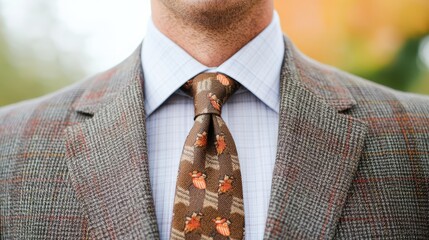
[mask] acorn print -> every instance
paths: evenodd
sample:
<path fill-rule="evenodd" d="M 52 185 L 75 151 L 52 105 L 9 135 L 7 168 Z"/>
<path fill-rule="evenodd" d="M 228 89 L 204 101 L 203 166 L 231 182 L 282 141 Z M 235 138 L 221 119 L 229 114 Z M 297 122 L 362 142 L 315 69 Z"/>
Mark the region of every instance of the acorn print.
<path fill-rule="evenodd" d="M 225 175 L 223 180 L 219 180 L 219 186 L 218 193 L 225 193 L 233 189 L 232 188 L 233 177 L 231 176 L 232 177 Z"/>
<path fill-rule="evenodd" d="M 225 86 L 229 86 L 230 84 L 230 82 L 227 77 L 221 74 L 217 74 L 216 79 L 217 77 L 217 79 L 221 84 Z"/>
<path fill-rule="evenodd" d="M 194 142 L 194 146 L 201 147 L 205 147 L 207 144 L 207 132 L 205 131 L 202 133 L 198 133 L 196 139 L 195 144 Z"/>
<path fill-rule="evenodd" d="M 200 213 L 196 213 L 194 212 L 191 217 L 186 217 L 185 227 L 184 232 L 187 233 L 191 232 L 201 227 L 201 222 L 202 214 Z"/>
<path fill-rule="evenodd" d="M 216 144 L 217 155 L 219 155 L 223 153 L 226 148 L 226 143 L 223 135 L 216 135 L 216 139 L 215 146 Z"/>
<path fill-rule="evenodd" d="M 202 189 L 200 190 L 206 189 L 206 180 L 205 182 L 206 175 L 202 173 L 197 171 L 194 171 L 188 174 L 192 177 L 192 182 L 194 186 L 198 189 Z"/>
<path fill-rule="evenodd" d="M 215 217 L 217 218 L 212 220 L 216 225 L 216 229 L 218 233 L 222 235 L 227 237 L 230 236 L 230 231 L 229 226 L 231 223 L 230 221 L 225 218 L 217 217 Z"/>
<path fill-rule="evenodd" d="M 211 93 L 208 93 L 207 96 L 209 99 L 212 106 L 218 111 L 220 111 L 221 105 L 220 101 L 215 94 Z"/>

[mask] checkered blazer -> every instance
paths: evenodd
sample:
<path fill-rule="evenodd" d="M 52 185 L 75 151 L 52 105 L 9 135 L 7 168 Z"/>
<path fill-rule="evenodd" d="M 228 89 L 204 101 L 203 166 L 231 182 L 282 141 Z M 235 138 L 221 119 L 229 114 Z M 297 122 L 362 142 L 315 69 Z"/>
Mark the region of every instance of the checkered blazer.
<path fill-rule="evenodd" d="M 265 239 L 429 239 L 429 98 L 397 91 L 378 85 L 316 62 L 299 53 L 286 38 L 286 49 L 280 84 L 281 100 L 277 153 L 268 218 L 266 224 Z M 0 109 L 0 229 L 1 239 L 159 239 L 149 180 L 144 108 L 143 83 L 140 48 L 133 55 L 114 68 L 51 95 L 6 107 Z"/>

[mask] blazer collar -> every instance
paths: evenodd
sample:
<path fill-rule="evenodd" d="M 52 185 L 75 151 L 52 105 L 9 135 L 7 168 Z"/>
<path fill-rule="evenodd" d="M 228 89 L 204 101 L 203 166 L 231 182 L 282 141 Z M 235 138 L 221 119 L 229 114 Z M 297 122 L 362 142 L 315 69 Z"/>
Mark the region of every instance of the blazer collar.
<path fill-rule="evenodd" d="M 332 238 L 359 160 L 363 145 L 367 127 L 365 123 L 341 112 L 353 107 L 356 103 L 350 92 L 334 71 L 310 60 L 297 51 L 289 40 L 285 38 L 286 46 L 280 85 L 280 98 L 279 131 L 276 161 L 273 178 L 270 205 L 267 219 L 265 239 L 291 238 Z M 70 127 L 66 131 L 67 159 L 72 183 L 89 221 L 90 234 L 96 238 L 116 237 L 121 238 L 140 238 L 155 239 L 159 238 L 149 177 L 148 168 L 143 89 L 143 74 L 139 47 L 131 56 L 119 65 L 84 82 L 82 86 L 85 92 L 74 102 L 73 107 L 78 113 L 91 117 L 83 122 Z"/>
<path fill-rule="evenodd" d="M 126 88 L 138 84 L 143 85 L 143 72 L 141 66 L 141 45 L 139 45 L 137 49 L 132 54 L 132 55 L 116 66 L 104 72 L 102 72 L 83 82 L 82 87 L 84 90 L 83 94 L 74 102 L 73 107 L 77 112 L 83 113 L 91 116 L 110 104 L 115 101 L 119 100 L 123 95 Z"/>
<path fill-rule="evenodd" d="M 334 108 L 338 111 L 344 111 L 353 107 L 357 103 L 347 87 L 346 88 L 345 83 L 338 75 L 338 70 L 333 69 L 331 66 L 324 65 L 309 58 L 303 54 L 291 43 L 289 39 L 285 38 L 287 48 L 285 52 L 282 75 L 282 79 L 288 78 L 292 81 L 300 82 L 301 85 L 316 96 L 323 102 Z"/>
<path fill-rule="evenodd" d="M 287 38 L 285 56 L 281 77 L 281 102 L 279 120 L 279 130 L 276 161 L 273 176 L 270 204 L 268 214 L 264 239 L 330 239 L 334 237 L 338 221 L 359 162 L 367 129 L 367 124 L 341 112 L 353 107 L 356 103 L 350 92 L 336 75 L 336 71 L 308 60 L 297 51 Z"/>
<path fill-rule="evenodd" d="M 158 239 L 159 236 L 149 178 L 145 124 L 142 69 L 140 63 L 140 47 L 133 55 L 117 66 L 83 83 L 85 90 L 84 94 L 74 103 L 74 108 L 85 121 L 67 128 L 65 132 L 66 156 L 71 181 L 74 187 L 78 199 L 81 203 L 83 212 L 88 218 L 88 230 L 91 237 L 97 239 Z"/>

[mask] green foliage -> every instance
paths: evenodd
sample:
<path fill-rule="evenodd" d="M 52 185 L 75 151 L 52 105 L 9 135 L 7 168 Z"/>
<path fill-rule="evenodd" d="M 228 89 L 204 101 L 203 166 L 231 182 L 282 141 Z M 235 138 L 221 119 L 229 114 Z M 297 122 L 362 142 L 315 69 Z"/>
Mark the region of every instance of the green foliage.
<path fill-rule="evenodd" d="M 1 17 L 0 19 L 0 106 L 9 104 L 31 98 L 34 98 L 46 94 L 69 84 L 82 75 L 81 71 L 77 70 L 71 73 L 64 70 L 62 66 L 56 62 L 44 62 L 38 60 L 38 56 L 31 51 L 31 45 L 24 55 L 15 54 L 6 40 L 5 33 L 1 31 L 5 29 L 1 23 Z"/>
<path fill-rule="evenodd" d="M 400 90 L 407 91 L 420 81 L 422 81 L 423 76 L 427 74 L 427 70 L 420 64 L 418 60 L 419 56 L 419 49 L 420 43 L 423 37 L 416 38 L 412 38 L 405 42 L 405 43 L 393 61 L 385 67 L 373 72 L 357 73 L 357 74 L 374 81 L 393 88 Z"/>

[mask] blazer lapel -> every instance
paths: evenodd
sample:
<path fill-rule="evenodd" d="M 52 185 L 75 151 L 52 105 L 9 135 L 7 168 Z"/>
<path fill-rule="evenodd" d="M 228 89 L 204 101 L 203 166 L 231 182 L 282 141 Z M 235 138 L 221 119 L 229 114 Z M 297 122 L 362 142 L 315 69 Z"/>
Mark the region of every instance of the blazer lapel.
<path fill-rule="evenodd" d="M 82 123 L 66 128 L 67 160 L 72 183 L 83 208 L 84 213 L 88 219 L 88 232 L 91 237 L 98 239 L 155 239 L 159 238 L 149 177 L 145 127 L 144 102 L 142 87 L 142 73 L 139 47 L 133 55 L 120 65 L 86 82 L 85 93 L 75 102 L 75 109 L 83 117 L 91 117 Z"/>
<path fill-rule="evenodd" d="M 273 177 L 271 197 L 264 239 L 330 239 L 334 237 L 335 231 L 348 191 L 357 168 L 367 129 L 367 125 L 363 122 L 340 112 L 348 109 L 357 104 L 348 90 L 334 76 L 325 79 L 321 76 L 329 76 L 327 72 L 321 73 L 317 71 L 316 63 L 311 62 L 295 50 L 292 44 L 286 38 L 286 48 L 284 64 L 281 80 L 281 100 L 277 157 Z"/>

